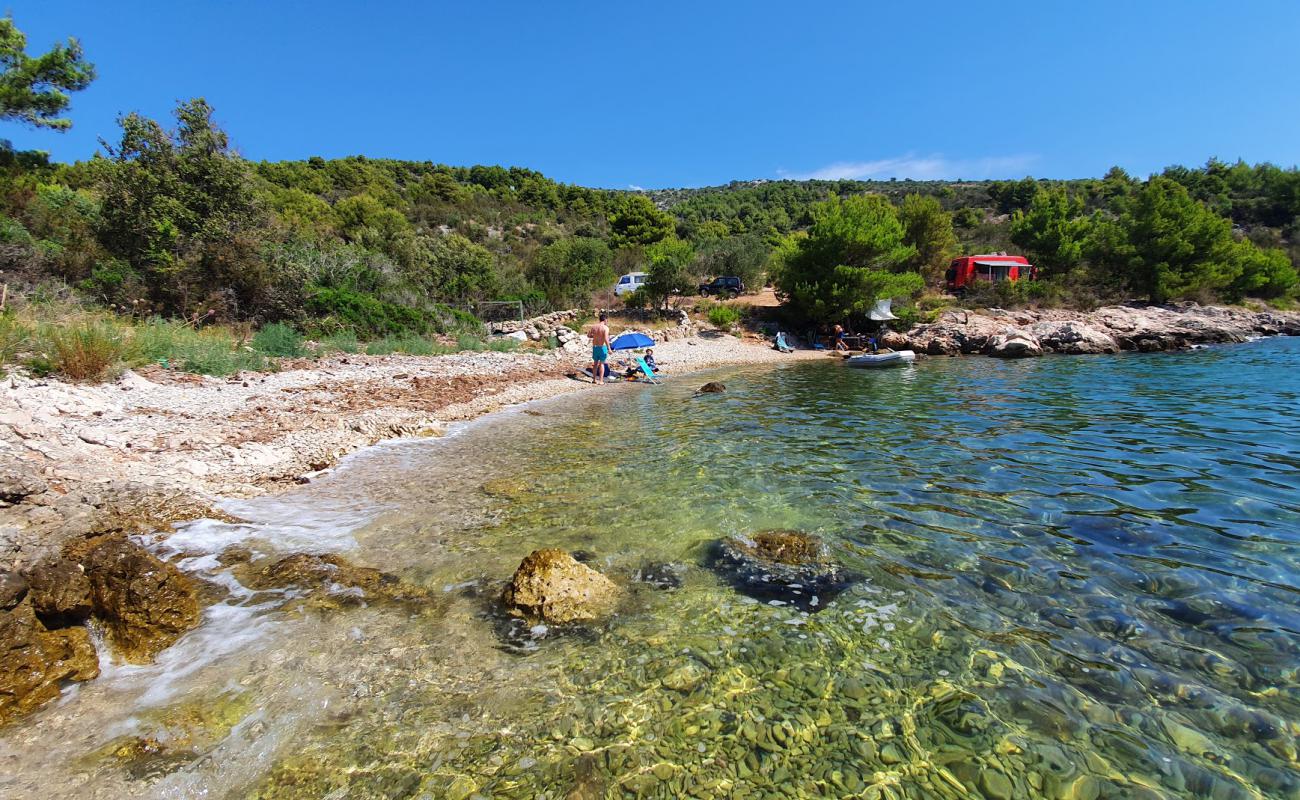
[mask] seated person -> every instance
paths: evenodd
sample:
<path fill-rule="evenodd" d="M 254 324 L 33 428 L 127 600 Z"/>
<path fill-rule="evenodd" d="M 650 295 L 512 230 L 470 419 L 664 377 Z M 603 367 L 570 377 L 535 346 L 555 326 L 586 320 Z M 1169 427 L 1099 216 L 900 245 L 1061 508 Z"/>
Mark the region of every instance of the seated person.
<path fill-rule="evenodd" d="M 626 366 L 625 377 L 632 378 L 641 376 L 641 372 L 640 365 L 633 361 L 621 361 L 619 365 Z M 643 359 L 647 367 L 654 373 L 659 373 L 659 368 L 654 358 L 653 349 L 648 349 Z"/>

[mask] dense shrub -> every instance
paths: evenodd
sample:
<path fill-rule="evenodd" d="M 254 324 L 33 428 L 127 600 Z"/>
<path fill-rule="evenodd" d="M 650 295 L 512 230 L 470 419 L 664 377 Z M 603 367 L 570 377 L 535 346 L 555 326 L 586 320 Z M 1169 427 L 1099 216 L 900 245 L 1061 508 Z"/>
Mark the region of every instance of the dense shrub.
<path fill-rule="evenodd" d="M 731 329 L 741 319 L 741 313 L 731 306 L 719 304 L 710 308 L 707 313 L 707 317 L 710 323 L 719 328 L 727 330 Z"/>
<path fill-rule="evenodd" d="M 385 302 L 374 297 L 344 289 L 317 288 L 308 298 L 308 309 L 314 317 L 323 318 L 319 325 L 326 329 L 331 323 L 341 330 L 349 330 L 359 336 L 370 337 L 398 336 L 411 333 L 423 334 L 429 331 L 430 325 L 427 317 L 416 309 Z"/>
<path fill-rule="evenodd" d="M 252 340 L 252 347 L 257 351 L 269 356 L 284 357 L 298 357 L 303 355 L 303 338 L 299 333 L 289 326 L 281 323 L 272 323 L 261 328 L 254 336 Z"/>

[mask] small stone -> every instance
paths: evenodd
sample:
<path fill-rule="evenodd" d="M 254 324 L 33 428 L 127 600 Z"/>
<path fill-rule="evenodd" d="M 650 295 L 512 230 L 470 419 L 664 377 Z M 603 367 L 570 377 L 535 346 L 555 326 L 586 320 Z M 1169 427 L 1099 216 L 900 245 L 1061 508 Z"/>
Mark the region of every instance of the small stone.
<path fill-rule="evenodd" d="M 891 742 L 885 745 L 880 752 L 880 758 L 883 763 L 889 765 L 901 763 L 904 759 L 904 755 L 900 748 L 896 744 Z"/>
<path fill-rule="evenodd" d="M 693 662 L 677 668 L 668 673 L 661 681 L 666 688 L 684 693 L 688 693 L 698 687 L 707 676 L 707 671 L 699 665 Z"/>
<path fill-rule="evenodd" d="M 1014 790 L 1011 780 L 1002 772 L 995 770 L 984 770 L 981 774 L 980 782 L 981 790 L 989 800 L 1011 800 Z"/>
<path fill-rule="evenodd" d="M 445 797 L 449 800 L 465 800 L 476 791 L 478 787 L 474 780 L 464 775 L 459 775 L 449 784 L 445 792 Z"/>

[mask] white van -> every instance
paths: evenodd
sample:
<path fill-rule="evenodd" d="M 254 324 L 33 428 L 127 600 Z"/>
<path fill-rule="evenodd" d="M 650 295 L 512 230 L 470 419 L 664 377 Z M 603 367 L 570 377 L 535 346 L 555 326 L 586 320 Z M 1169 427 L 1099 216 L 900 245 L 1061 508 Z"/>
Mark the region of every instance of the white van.
<path fill-rule="evenodd" d="M 646 284 L 647 273 L 643 272 L 635 272 L 621 276 L 618 281 L 614 289 L 616 296 L 621 296 L 641 288 Z"/>

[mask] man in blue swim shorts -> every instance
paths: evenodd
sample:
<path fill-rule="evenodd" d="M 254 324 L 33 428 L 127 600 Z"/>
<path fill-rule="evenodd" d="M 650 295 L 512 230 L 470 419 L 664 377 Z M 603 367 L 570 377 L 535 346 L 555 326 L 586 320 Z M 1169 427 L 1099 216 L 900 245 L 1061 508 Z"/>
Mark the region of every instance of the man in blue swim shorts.
<path fill-rule="evenodd" d="M 610 350 L 610 334 L 607 322 L 607 315 L 604 311 L 599 316 L 599 321 L 591 328 L 590 333 L 593 345 L 592 350 L 593 363 L 591 372 L 593 384 L 600 385 L 604 383 L 606 364 Z"/>

